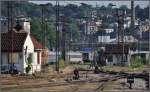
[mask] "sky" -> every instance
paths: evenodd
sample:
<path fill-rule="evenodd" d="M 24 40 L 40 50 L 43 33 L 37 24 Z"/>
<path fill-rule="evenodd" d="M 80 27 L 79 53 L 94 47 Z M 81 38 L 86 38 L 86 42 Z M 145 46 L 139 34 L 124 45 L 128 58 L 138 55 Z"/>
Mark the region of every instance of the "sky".
<path fill-rule="evenodd" d="M 131 3 L 129 2 L 131 1 L 77 1 L 73 0 L 75 1 L 61 1 L 59 2 L 61 6 L 62 5 L 73 4 L 80 5 L 80 3 L 85 3 L 91 5 L 96 6 L 96 4 L 99 6 L 105 5 L 106 6 L 110 3 L 111 3 L 115 4 L 117 8 L 121 6 L 122 5 L 126 5 L 130 8 Z M 135 7 L 137 5 L 141 5 L 139 6 L 143 8 L 148 6 L 149 2 L 147 1 L 135 1 Z M 41 4 L 52 3 L 54 6 L 56 2 L 54 1 L 30 1 L 30 2 L 38 4 Z"/>

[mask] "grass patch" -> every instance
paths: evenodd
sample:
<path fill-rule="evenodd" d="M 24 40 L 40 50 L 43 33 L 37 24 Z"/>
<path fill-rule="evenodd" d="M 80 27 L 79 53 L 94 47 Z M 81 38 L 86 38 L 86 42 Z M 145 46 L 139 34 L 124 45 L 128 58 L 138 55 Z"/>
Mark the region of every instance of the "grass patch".
<path fill-rule="evenodd" d="M 144 66 L 145 65 L 138 67 L 134 68 L 136 67 L 130 67 L 132 66 L 128 67 L 124 67 L 114 66 L 105 66 L 101 68 L 105 71 L 109 71 L 120 72 L 130 72 L 143 71 L 145 69 Z"/>
<path fill-rule="evenodd" d="M 60 69 L 64 69 L 65 67 L 65 61 L 62 59 L 60 59 L 59 62 L 59 67 Z"/>

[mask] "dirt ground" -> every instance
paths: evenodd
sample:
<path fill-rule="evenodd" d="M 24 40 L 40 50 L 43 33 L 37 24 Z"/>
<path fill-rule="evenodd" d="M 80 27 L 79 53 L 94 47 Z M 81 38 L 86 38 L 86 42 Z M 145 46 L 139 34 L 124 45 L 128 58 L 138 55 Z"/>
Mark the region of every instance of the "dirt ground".
<path fill-rule="evenodd" d="M 38 73 L 33 76 L 34 75 L 24 76 L 18 76 L 4 75 L 0 77 L 1 83 L 2 87 L 1 85 L 2 92 L 114 92 L 111 90 L 115 90 L 115 92 L 146 92 L 146 91 L 142 85 L 138 85 L 142 88 L 140 89 L 136 89 L 132 90 L 132 91 L 127 88 L 129 87 L 125 87 L 126 91 L 123 89 L 123 85 L 120 84 L 126 80 L 119 80 L 115 82 L 112 82 L 107 85 L 103 91 L 100 91 L 99 88 L 100 87 L 102 83 L 98 82 L 91 83 L 87 82 L 80 82 L 74 83 L 66 82 L 65 79 L 70 79 L 74 76 L 72 76 L 72 71 L 73 73 L 74 68 L 69 66 L 64 69 L 62 69 L 60 73 L 55 72 L 51 69 L 48 69 L 48 71 L 42 73 Z M 144 84 L 144 82 L 140 80 L 136 80 L 137 84 Z M 81 75 L 84 74 L 83 72 Z M 137 86 L 134 87 L 137 88 Z"/>

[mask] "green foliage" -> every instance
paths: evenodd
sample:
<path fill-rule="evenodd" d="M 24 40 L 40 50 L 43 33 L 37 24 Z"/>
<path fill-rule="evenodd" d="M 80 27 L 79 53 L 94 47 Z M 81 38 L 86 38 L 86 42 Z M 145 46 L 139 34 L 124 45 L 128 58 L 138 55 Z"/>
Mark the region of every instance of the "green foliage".
<path fill-rule="evenodd" d="M 121 4 L 120 9 L 128 10 L 128 7 L 126 5 L 122 5 Z"/>
<path fill-rule="evenodd" d="M 29 54 L 28 59 L 27 57 L 28 63 L 28 65 L 31 65 L 32 63 L 32 54 Z"/>
<path fill-rule="evenodd" d="M 31 69 L 31 66 L 29 64 L 26 68 L 26 73 L 28 74 Z"/>
<path fill-rule="evenodd" d="M 43 22 L 45 23 L 42 25 L 40 19 L 36 18 L 35 18 L 31 20 L 31 34 L 40 42 L 44 45 L 44 41 L 46 46 L 46 47 L 53 48 L 51 47 L 55 47 L 55 43 L 56 35 L 54 24 L 51 24 L 47 22 Z M 43 26 L 47 28 L 46 29 L 44 28 L 43 30 Z M 45 36 L 46 40 L 44 38 Z M 44 33 L 46 34 L 43 34 Z"/>
<path fill-rule="evenodd" d="M 99 7 L 94 7 L 91 5 L 83 3 L 82 2 L 80 6 L 78 6 L 74 4 L 69 4 L 65 6 L 61 5 L 60 6 L 60 12 L 65 14 L 66 16 L 74 18 L 78 18 L 78 19 L 85 16 L 88 11 L 93 10 L 106 10 L 104 11 L 110 13 L 110 12 L 115 10 L 115 5 L 113 8 L 112 3 L 109 3 L 108 6 L 104 6 L 104 5 L 100 7 L 98 6 Z M 14 4 L 13 8 L 22 14 L 26 16 L 30 16 L 32 18 L 40 18 L 41 16 L 41 9 L 40 5 L 36 4 L 26 1 L 16 2 L 18 1 L 12 1 L 14 2 L 10 2 Z M 141 19 L 144 20 L 147 18 L 148 18 L 148 7 L 144 8 L 141 8 L 138 4 L 135 8 L 136 15 L 138 16 L 135 16 Z M 50 18 L 51 17 L 54 15 L 55 15 L 55 5 L 53 5 L 50 3 L 48 3 L 45 7 L 45 12 L 46 12 L 45 16 Z M 2 12 L 2 16 L 7 16 L 7 1 L 1 3 L 2 7 L 1 6 L 2 10 L 1 10 Z M 125 10 L 130 11 L 126 5 L 122 5 L 121 7 L 120 5 L 120 9 L 127 9 Z"/>
<path fill-rule="evenodd" d="M 27 59 L 27 66 L 25 70 L 27 74 L 28 74 L 31 69 L 32 65 L 32 54 L 29 54 L 28 58 Z"/>
<path fill-rule="evenodd" d="M 74 22 L 75 23 L 70 23 L 69 28 L 72 33 L 72 38 L 75 38 L 72 40 L 77 41 L 79 40 L 80 33 L 79 32 L 79 28 L 78 24 Z"/>
<path fill-rule="evenodd" d="M 135 58 L 132 62 L 131 60 L 131 67 L 133 68 L 137 68 L 141 66 L 142 64 L 140 59 L 139 58 Z"/>
<path fill-rule="evenodd" d="M 147 61 L 146 58 L 136 57 L 134 58 L 132 58 L 131 61 L 131 67 L 133 68 L 137 68 L 141 67 L 146 64 L 148 63 L 148 59 Z"/>
<path fill-rule="evenodd" d="M 44 33 L 46 29 L 46 39 L 45 43 L 46 47 L 53 48 L 55 47 L 56 36 L 55 29 L 55 14 L 56 14 L 55 10 L 56 6 L 51 4 L 51 3 L 46 4 L 46 5 L 44 8 L 44 17 L 51 21 L 47 22 L 44 22 L 45 26 L 47 26 L 47 29 L 42 28 L 41 17 L 42 16 L 41 11 L 41 7 L 40 5 L 25 1 L 21 1 L 21 2 L 14 1 L 13 4 L 14 2 L 13 8 L 17 11 L 16 14 L 18 15 L 15 15 L 15 13 L 13 13 L 14 15 L 12 16 L 24 15 L 26 17 L 30 17 L 31 19 L 31 35 L 33 35 L 37 40 L 43 44 L 44 44 Z M 83 38 L 79 38 L 80 34 L 79 30 L 80 32 L 79 26 L 77 22 L 80 19 L 86 19 L 84 18 L 89 16 L 88 15 L 89 11 L 97 10 L 99 12 L 98 16 L 100 16 L 97 18 L 103 20 L 103 25 L 102 25 L 100 30 L 102 30 L 109 27 L 109 24 L 113 23 L 115 19 L 115 17 L 114 16 L 110 17 L 111 16 L 106 16 L 105 14 L 110 14 L 114 13 L 116 11 L 114 7 L 113 8 L 111 3 L 106 6 L 101 6 L 93 7 L 92 5 L 84 4 L 86 3 L 81 3 L 79 6 L 74 4 L 69 4 L 65 6 L 64 5 L 60 5 L 60 14 L 64 14 L 66 17 L 71 19 L 73 21 L 70 23 L 68 23 L 69 25 L 67 36 L 69 35 L 68 33 L 72 31 L 72 35 L 73 41 L 78 41 Z M 135 8 L 136 18 L 140 18 L 142 20 L 146 20 L 144 19 L 148 18 L 148 7 L 142 9 L 140 6 L 136 6 Z M 1 3 L 2 7 L 1 12 L 2 10 L 2 16 L 7 16 L 7 3 L 6 1 Z M 120 8 L 126 9 L 128 13 L 129 12 L 132 11 L 125 6 L 126 5 L 122 5 Z M 98 35 L 99 34 L 105 33 L 101 31 L 99 31 Z M 104 15 L 105 16 L 101 16 L 101 14 L 104 14 Z"/>
<path fill-rule="evenodd" d="M 148 65 L 149 61 L 145 58 L 141 58 L 141 60 L 144 65 Z"/>
<path fill-rule="evenodd" d="M 59 68 L 65 68 L 65 61 L 62 59 L 60 59 L 59 62 Z"/>

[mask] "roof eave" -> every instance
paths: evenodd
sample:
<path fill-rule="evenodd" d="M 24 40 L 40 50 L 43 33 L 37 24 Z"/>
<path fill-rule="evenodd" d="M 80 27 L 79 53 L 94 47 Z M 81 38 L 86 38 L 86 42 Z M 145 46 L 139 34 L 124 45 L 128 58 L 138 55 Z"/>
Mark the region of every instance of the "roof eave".
<path fill-rule="evenodd" d="M 33 51 L 41 51 L 45 49 L 43 49 L 36 49 Z"/>

